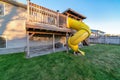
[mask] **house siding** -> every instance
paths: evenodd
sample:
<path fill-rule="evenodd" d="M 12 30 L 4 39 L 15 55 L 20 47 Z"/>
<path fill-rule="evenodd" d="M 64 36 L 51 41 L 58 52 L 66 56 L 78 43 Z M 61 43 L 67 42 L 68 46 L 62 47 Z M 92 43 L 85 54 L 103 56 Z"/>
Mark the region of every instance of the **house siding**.
<path fill-rule="evenodd" d="M 27 13 L 26 9 L 12 5 L 4 2 L 0 1 L 0 3 L 4 4 L 4 10 L 5 12 L 3 16 L 0 16 L 0 35 L 5 36 L 7 39 L 7 43 L 6 48 L 15 48 L 22 47 L 26 46 L 26 36 L 25 23 L 27 14 L 25 13 Z"/>

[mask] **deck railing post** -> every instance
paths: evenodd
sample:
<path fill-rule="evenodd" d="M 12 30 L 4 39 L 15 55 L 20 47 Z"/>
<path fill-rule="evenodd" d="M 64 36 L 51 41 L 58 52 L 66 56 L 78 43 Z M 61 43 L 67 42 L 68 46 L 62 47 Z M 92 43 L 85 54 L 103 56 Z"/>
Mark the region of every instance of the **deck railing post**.
<path fill-rule="evenodd" d="M 30 13 L 29 15 L 30 11 L 30 0 L 27 0 L 27 21 L 29 21 L 29 17 Z"/>
<path fill-rule="evenodd" d="M 59 28 L 59 13 L 57 13 L 57 25 Z"/>

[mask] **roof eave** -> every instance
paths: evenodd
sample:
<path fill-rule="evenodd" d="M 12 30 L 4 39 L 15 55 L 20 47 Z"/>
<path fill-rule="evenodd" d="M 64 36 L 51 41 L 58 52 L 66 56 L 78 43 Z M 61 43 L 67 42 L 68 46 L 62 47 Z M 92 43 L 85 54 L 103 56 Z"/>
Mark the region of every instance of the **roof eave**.
<path fill-rule="evenodd" d="M 69 8 L 62 13 L 64 14 L 69 11 L 71 11 L 78 15 L 83 19 L 84 19 L 88 18 L 79 13 L 75 11 L 70 8 Z"/>
<path fill-rule="evenodd" d="M 21 7 L 27 9 L 27 5 L 13 0 L 1 0 L 1 1 L 11 4 L 15 6 Z"/>

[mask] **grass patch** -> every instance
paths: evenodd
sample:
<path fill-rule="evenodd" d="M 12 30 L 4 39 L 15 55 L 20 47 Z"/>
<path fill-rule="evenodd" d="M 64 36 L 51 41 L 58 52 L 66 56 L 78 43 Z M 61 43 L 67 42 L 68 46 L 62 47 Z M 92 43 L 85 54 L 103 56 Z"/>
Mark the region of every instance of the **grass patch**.
<path fill-rule="evenodd" d="M 70 50 L 69 54 L 68 54 L 64 52 L 58 52 L 55 54 L 51 54 L 37 57 L 29 59 L 25 59 L 25 57 L 24 53 L 18 54 L 12 54 L 4 55 L 0 55 L 0 80 L 119 80 L 120 78 L 120 54 L 119 49 L 120 51 L 120 46 L 112 45 L 103 45 L 97 44 L 97 45 L 85 47 L 81 49 L 86 52 L 86 56 L 74 56 Z"/>

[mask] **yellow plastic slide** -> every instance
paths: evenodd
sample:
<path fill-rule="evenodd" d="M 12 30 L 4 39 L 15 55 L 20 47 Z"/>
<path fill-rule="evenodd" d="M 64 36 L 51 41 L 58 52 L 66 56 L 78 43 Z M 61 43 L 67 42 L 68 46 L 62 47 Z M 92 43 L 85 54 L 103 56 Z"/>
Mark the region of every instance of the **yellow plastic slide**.
<path fill-rule="evenodd" d="M 68 26 L 66 27 L 73 29 L 75 29 L 77 31 L 73 36 L 68 39 L 68 46 L 73 50 L 76 52 L 78 52 L 82 54 L 82 55 L 86 55 L 85 54 L 83 51 L 79 50 L 79 46 L 78 46 L 80 42 L 84 40 L 90 36 L 91 32 L 88 26 L 82 22 L 76 20 L 71 18 L 68 18 L 68 25 L 67 23 Z"/>

